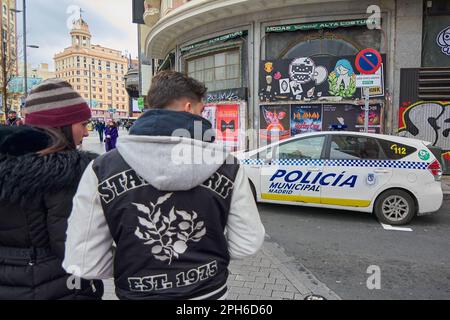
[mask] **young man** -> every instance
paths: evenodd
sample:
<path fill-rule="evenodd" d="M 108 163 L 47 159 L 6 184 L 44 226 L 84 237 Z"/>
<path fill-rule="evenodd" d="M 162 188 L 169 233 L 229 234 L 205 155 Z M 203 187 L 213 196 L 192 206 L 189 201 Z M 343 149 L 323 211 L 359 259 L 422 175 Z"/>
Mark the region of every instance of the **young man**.
<path fill-rule="evenodd" d="M 8 117 L 6 121 L 6 125 L 9 126 L 16 126 L 21 125 L 20 118 L 17 117 L 17 115 L 16 111 L 10 111 Z"/>
<path fill-rule="evenodd" d="M 255 254 L 262 245 L 265 232 L 246 176 L 243 170 L 222 146 L 211 143 L 211 123 L 201 117 L 206 89 L 203 84 L 178 72 L 166 71 L 155 76 L 147 99 L 152 108 L 139 118 L 131 129 L 129 136 L 122 137 L 115 150 L 98 158 L 87 168 L 77 191 L 67 233 L 66 256 L 63 265 L 66 270 L 87 279 L 106 279 L 114 276 L 117 296 L 122 299 L 225 299 L 227 292 L 226 283 L 230 258 L 242 258 Z M 113 240 L 117 246 L 113 255 Z"/>

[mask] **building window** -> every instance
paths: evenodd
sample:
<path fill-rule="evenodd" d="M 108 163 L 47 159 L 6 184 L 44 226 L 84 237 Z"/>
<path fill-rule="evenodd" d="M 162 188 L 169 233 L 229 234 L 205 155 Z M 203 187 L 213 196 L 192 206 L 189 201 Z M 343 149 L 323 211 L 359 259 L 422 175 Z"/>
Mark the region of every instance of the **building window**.
<path fill-rule="evenodd" d="M 209 91 L 221 90 L 241 87 L 241 72 L 240 55 L 239 50 L 234 50 L 217 53 L 212 55 L 191 59 L 187 61 L 187 71 L 188 75 L 200 81 L 205 83 Z"/>

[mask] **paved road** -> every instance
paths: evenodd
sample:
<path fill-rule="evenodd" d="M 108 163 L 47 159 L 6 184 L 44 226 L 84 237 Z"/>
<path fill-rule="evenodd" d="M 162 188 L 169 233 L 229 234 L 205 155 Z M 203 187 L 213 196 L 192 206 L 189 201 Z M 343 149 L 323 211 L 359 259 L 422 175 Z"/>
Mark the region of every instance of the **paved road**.
<path fill-rule="evenodd" d="M 446 200 L 440 211 L 430 216 L 416 217 L 409 226 L 414 230 L 410 232 L 398 231 L 387 231 L 370 215 L 354 212 L 265 204 L 258 205 L 264 223 L 271 242 L 275 242 L 285 250 L 286 255 L 292 258 L 291 265 L 302 274 L 307 269 L 319 280 L 343 299 L 450 299 L 450 200 Z M 372 265 L 379 266 L 381 271 L 381 290 L 367 290 L 366 282 L 370 274 L 366 273 L 367 268 Z M 100 153 L 104 152 L 96 137 L 93 133 L 85 142 L 85 148 Z M 127 134 L 122 129 L 120 135 Z"/>
<path fill-rule="evenodd" d="M 286 254 L 294 256 L 297 262 L 302 264 L 312 272 L 315 276 L 343 299 L 450 299 L 450 203 L 448 199 L 439 212 L 429 216 L 417 217 L 409 226 L 414 230 L 410 232 L 398 231 L 387 231 L 370 215 L 353 212 L 266 204 L 260 204 L 259 207 L 266 230 L 273 240 L 286 249 Z M 370 265 L 378 265 L 381 270 L 381 290 L 367 290 L 366 282 L 370 274 L 365 272 Z"/>

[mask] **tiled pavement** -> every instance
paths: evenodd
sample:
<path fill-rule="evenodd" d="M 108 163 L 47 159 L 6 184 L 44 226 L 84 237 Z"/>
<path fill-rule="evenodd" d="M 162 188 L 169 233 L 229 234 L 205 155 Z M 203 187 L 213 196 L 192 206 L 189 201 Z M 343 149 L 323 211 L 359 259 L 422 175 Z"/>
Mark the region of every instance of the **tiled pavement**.
<path fill-rule="evenodd" d="M 261 251 L 254 256 L 243 260 L 233 260 L 229 266 L 230 273 L 228 281 L 229 294 L 228 295 L 228 300 L 303 300 L 307 295 L 314 294 L 320 295 L 330 300 L 336 300 L 340 299 L 339 297 L 311 274 L 307 269 L 300 265 L 292 263 L 294 259 L 287 256 L 282 248 L 269 240 L 265 242 Z M 116 300 L 117 298 L 114 293 L 114 285 L 112 280 L 106 280 L 104 300 Z"/>

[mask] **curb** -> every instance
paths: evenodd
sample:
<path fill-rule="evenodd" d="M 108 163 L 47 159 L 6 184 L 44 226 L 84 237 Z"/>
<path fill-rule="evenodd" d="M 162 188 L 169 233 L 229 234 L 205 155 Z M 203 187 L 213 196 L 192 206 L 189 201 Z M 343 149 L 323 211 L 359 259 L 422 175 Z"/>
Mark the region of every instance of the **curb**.
<path fill-rule="evenodd" d="M 262 249 L 263 253 L 276 264 L 280 271 L 292 284 L 301 294 L 303 298 L 309 295 L 313 294 L 322 296 L 328 300 L 342 300 L 339 296 L 316 278 L 302 263 L 294 263 L 295 258 L 289 257 L 285 254 L 285 249 L 271 239 L 266 234 L 266 240 Z"/>

